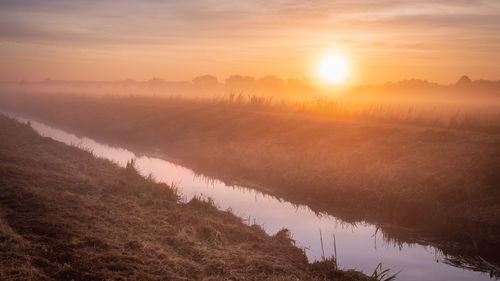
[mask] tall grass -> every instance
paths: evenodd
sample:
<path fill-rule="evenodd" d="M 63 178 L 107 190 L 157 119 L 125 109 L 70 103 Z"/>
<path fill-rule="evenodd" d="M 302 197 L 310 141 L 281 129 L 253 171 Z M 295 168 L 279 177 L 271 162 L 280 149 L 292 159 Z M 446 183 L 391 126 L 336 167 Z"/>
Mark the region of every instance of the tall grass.
<path fill-rule="evenodd" d="M 466 102 L 448 104 L 441 101 L 435 104 L 423 103 L 419 101 L 390 102 L 382 100 L 369 100 L 361 101 L 333 98 L 329 99 L 321 98 L 302 99 L 298 100 L 250 95 L 231 93 L 228 98 L 222 97 L 207 99 L 185 99 L 173 96 L 164 98 L 164 102 L 182 104 L 186 102 L 206 103 L 211 105 L 230 109 L 259 110 L 267 112 L 279 112 L 298 113 L 326 117 L 403 124 L 409 124 L 419 126 L 424 126 L 493 133 L 500 133 L 500 100 L 495 100 L 488 106 L 471 106 Z M 148 97 L 135 96 L 134 99 L 148 101 Z M 483 101 L 486 105 L 488 101 Z"/>
<path fill-rule="evenodd" d="M 331 263 L 333 267 L 337 270 L 339 269 L 338 258 L 337 252 L 336 237 L 334 233 L 333 236 L 333 252 L 332 256 L 328 257 L 325 256 L 324 246 L 323 242 L 323 238 L 321 229 L 319 229 L 320 239 L 321 248 L 322 252 L 322 258 L 321 256 L 322 261 L 326 262 Z"/>
<path fill-rule="evenodd" d="M 424 103 L 420 100 L 391 101 L 390 99 L 380 99 L 360 100 L 345 98 L 307 98 L 297 99 L 269 96 L 259 96 L 234 92 L 226 96 L 218 96 L 207 98 L 185 98 L 173 95 L 160 97 L 139 95 L 119 96 L 87 97 L 96 102 L 100 101 L 111 102 L 116 101 L 121 103 L 125 101 L 128 103 L 148 105 L 153 103 L 158 105 L 181 106 L 188 104 L 196 104 L 228 110 L 246 110 L 267 112 L 309 115 L 349 120 L 366 121 L 423 126 L 492 133 L 500 133 L 500 97 L 491 101 L 481 100 L 482 105 L 470 105 L 474 100 L 467 100 L 459 102 L 453 102 L 453 97 L 448 98 L 451 103 L 447 103 L 441 100 L 433 103 L 432 100 Z M 9 108 L 9 104 L 34 103 L 38 101 L 47 102 L 63 101 L 73 103 L 75 96 L 70 94 L 55 95 L 17 94 L 0 93 L 0 100 L 5 101 L 4 110 Z"/>
<path fill-rule="evenodd" d="M 390 274 L 390 269 L 383 269 L 382 267 L 382 263 L 379 263 L 374 270 L 371 276 L 374 279 L 378 281 L 391 281 L 396 280 L 397 277 L 400 272 L 398 272 L 394 274 Z"/>
<path fill-rule="evenodd" d="M 330 264 L 332 268 L 336 270 L 340 270 L 338 257 L 337 252 L 336 237 L 333 233 L 333 253 L 331 257 L 326 257 L 325 255 L 322 232 L 320 228 L 319 231 L 321 248 L 322 252 L 321 261 L 326 264 Z M 371 276 L 370 276 L 373 280 L 380 281 L 394 281 L 397 277 L 401 271 L 394 274 L 390 274 L 390 269 L 382 269 L 382 263 L 379 263 L 375 268 Z"/>
<path fill-rule="evenodd" d="M 330 212 L 348 221 L 368 221 L 381 225 L 382 229 L 396 237 L 400 229 L 413 229 L 410 235 L 433 241 L 456 242 L 472 254 L 478 253 L 490 260 L 499 260 L 500 210 L 500 176 L 500 136 L 497 130 L 499 116 L 494 110 L 472 111 L 440 110 L 425 108 L 323 100 L 297 101 L 277 100 L 242 95 L 206 100 L 189 100 L 176 97 L 165 98 L 145 97 L 111 97 L 93 98 L 70 95 L 61 96 L 43 95 L 1 96 L 2 106 L 20 112 L 121 145 L 146 151 L 162 152 L 185 163 L 198 172 L 229 180 L 238 179 L 266 187 L 266 191 L 295 203 L 309 205 L 316 211 Z M 455 243 L 443 243 L 443 247 L 450 248 Z"/>

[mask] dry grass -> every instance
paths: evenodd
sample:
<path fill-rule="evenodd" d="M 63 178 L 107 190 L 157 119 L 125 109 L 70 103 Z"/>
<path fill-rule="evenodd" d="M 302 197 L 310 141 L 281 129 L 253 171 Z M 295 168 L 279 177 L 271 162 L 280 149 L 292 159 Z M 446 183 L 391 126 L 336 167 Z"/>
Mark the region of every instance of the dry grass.
<path fill-rule="evenodd" d="M 29 127 L 0 116 L 0 227 L 0 280 L 367 280 L 366 276 L 350 271 L 346 272 L 309 264 L 302 250 L 296 248 L 285 230 L 270 237 L 258 226 L 247 226 L 231 213 L 219 211 L 209 202 L 194 199 L 186 204 L 178 203 L 176 194 L 167 186 L 155 183 L 139 176 L 131 166 L 124 170 L 105 160 L 95 158 L 89 153 L 39 136 Z"/>
<path fill-rule="evenodd" d="M 391 121 L 381 123 L 361 118 L 327 117 L 323 114 L 311 114 L 306 110 L 290 110 L 288 106 L 269 105 L 264 101 L 191 101 L 173 98 L 169 99 L 140 97 L 118 98 L 89 98 L 74 96 L 19 96 L 6 103 L 7 107 L 113 143 L 145 151 L 159 149 L 172 157 L 179 159 L 200 172 L 221 178 L 243 180 L 271 188 L 275 194 L 293 202 L 307 204 L 317 211 L 328 211 L 350 221 L 365 220 L 378 224 L 394 237 L 394 226 L 414 229 L 412 239 L 437 242 L 447 251 L 458 245 L 458 249 L 498 262 L 500 227 L 500 176 L 500 136 L 493 130 L 488 133 L 481 129 L 469 130 L 464 124 L 461 130 L 431 126 L 427 123 Z"/>

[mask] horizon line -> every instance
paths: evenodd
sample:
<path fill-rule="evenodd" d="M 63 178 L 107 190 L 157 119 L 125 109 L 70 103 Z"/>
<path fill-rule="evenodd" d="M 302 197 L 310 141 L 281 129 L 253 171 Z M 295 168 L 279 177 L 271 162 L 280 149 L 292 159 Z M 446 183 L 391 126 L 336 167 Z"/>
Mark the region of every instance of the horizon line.
<path fill-rule="evenodd" d="M 273 77 L 283 81 L 287 85 L 289 80 L 296 80 L 306 82 L 312 85 L 316 85 L 318 83 L 311 83 L 315 79 L 303 76 L 303 79 L 297 78 L 281 78 L 275 75 L 271 75 L 257 76 L 236 74 L 228 76 L 227 78 L 220 80 L 217 76 L 209 74 L 195 76 L 189 80 L 166 80 L 165 78 L 155 77 L 145 80 L 138 80 L 130 78 L 111 80 L 101 80 L 67 79 L 57 79 L 47 78 L 40 80 L 33 80 L 21 79 L 16 81 L 10 80 L 0 80 L 0 83 L 34 83 L 57 82 L 72 82 L 95 83 L 131 82 L 138 83 L 145 83 L 156 80 L 168 83 L 180 83 L 178 82 L 187 83 L 193 83 L 193 80 L 200 77 L 212 77 L 216 79 L 218 84 L 225 84 L 228 79 L 235 76 L 239 76 L 245 78 L 250 78 L 255 79 L 255 81 L 268 77 Z M 426 82 L 432 84 L 444 86 L 457 84 L 461 79 L 467 79 L 471 82 L 487 81 L 490 82 L 500 82 L 500 78 L 496 80 L 492 80 L 481 78 L 473 80 L 467 75 L 461 75 L 455 82 L 447 83 L 442 83 L 420 78 L 406 78 L 398 80 L 389 80 L 382 83 L 350 84 L 346 83 L 341 85 L 329 85 L 329 87 L 348 87 L 371 86 L 384 86 L 389 84 L 393 84 L 410 81 Z"/>

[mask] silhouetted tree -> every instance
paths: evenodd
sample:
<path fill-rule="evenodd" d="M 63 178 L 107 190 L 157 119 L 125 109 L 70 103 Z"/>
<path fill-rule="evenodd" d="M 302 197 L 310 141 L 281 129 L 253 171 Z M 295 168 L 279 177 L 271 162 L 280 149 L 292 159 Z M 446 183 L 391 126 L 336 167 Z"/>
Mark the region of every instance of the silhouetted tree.
<path fill-rule="evenodd" d="M 192 81 L 195 86 L 201 88 L 214 88 L 218 86 L 219 84 L 218 79 L 215 77 L 211 75 L 202 75 L 204 76 L 199 76 L 193 79 Z"/>
<path fill-rule="evenodd" d="M 238 91 L 253 91 L 255 88 L 255 82 L 256 82 L 255 78 L 250 76 L 233 75 L 231 76 L 225 80 L 225 85 L 227 89 Z"/>
<path fill-rule="evenodd" d="M 472 81 L 467 75 L 464 75 L 455 83 L 460 86 L 469 85 L 473 82 Z"/>
<path fill-rule="evenodd" d="M 261 78 L 257 80 L 258 89 L 266 93 L 279 94 L 283 93 L 285 89 L 285 87 L 284 80 L 272 75 L 270 75 Z"/>

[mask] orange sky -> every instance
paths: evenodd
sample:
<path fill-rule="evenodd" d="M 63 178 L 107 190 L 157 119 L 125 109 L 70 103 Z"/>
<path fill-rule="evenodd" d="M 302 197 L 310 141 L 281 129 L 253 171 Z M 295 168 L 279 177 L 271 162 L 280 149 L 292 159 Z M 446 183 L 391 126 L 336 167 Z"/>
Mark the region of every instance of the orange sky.
<path fill-rule="evenodd" d="M 0 80 L 80 79 L 89 80 L 112 80 L 129 78 L 143 80 L 158 77 L 168 80 L 189 80 L 198 75 L 211 74 L 223 79 L 232 74 L 252 75 L 257 77 L 272 74 L 284 78 L 298 78 L 304 76 L 314 76 L 316 60 L 329 50 L 343 51 L 351 59 L 352 73 L 348 83 L 380 83 L 408 78 L 419 78 L 445 83 L 455 82 L 461 74 L 468 74 L 474 79 L 500 79 L 500 1 L 446 0 L 354 0 L 326 1 L 270 0 L 266 1 L 202 0 L 169 1 L 145 0 L 99 1 L 95 0 L 0 0 Z"/>

